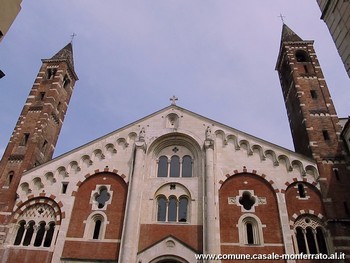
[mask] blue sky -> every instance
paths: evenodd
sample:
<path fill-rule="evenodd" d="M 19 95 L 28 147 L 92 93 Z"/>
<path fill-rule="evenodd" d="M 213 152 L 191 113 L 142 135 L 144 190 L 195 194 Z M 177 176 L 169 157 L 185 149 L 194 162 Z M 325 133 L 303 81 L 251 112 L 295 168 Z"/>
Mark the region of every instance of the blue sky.
<path fill-rule="evenodd" d="M 62 0 L 58 1 L 37 0 L 22 2 L 22 9 L 7 35 L 0 44 L 0 68 L 7 74 L 0 82 L 0 155 L 4 151 L 22 108 L 38 72 L 43 58 L 49 58 L 68 43 L 73 32 L 77 35 L 73 41 L 75 69 L 80 79 L 76 85 L 56 149 L 55 157 L 165 107 L 170 104 L 169 98 L 175 94 L 178 98 L 178 105 L 194 112 L 289 149 L 293 148 L 287 117 L 277 73 L 274 69 L 279 49 L 282 22 L 278 16 L 282 13 L 287 25 L 305 40 L 315 40 L 315 48 L 339 116 L 346 117 L 350 114 L 349 106 L 350 90 L 348 78 L 325 23 L 320 18 L 321 13 L 315 0 L 164 0 L 140 1 L 94 0 Z"/>

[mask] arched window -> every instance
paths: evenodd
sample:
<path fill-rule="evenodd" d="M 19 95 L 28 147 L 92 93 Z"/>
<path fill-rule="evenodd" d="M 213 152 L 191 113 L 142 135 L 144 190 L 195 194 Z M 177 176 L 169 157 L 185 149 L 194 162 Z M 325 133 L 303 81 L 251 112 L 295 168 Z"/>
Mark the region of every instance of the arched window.
<path fill-rule="evenodd" d="M 179 217 L 178 215 L 179 222 L 187 222 L 187 217 L 188 205 L 188 201 L 187 197 L 183 197 L 182 195 L 179 200 Z"/>
<path fill-rule="evenodd" d="M 101 226 L 102 222 L 99 218 L 98 220 L 95 221 L 95 224 L 93 234 L 93 239 L 100 239 Z"/>
<path fill-rule="evenodd" d="M 157 202 L 157 221 L 166 221 L 166 202 L 167 202 L 165 197 L 163 196 L 159 196 Z"/>
<path fill-rule="evenodd" d="M 46 228 L 47 229 L 46 236 L 44 242 L 44 247 L 50 247 L 52 242 L 53 237 L 55 229 L 55 224 L 54 222 L 50 222 Z"/>
<path fill-rule="evenodd" d="M 304 231 L 301 227 L 297 227 L 296 230 L 296 237 L 298 245 L 299 251 L 299 253 L 307 253 L 305 239 L 304 235 Z"/>
<path fill-rule="evenodd" d="M 244 214 L 246 215 L 242 215 L 238 222 L 239 234 L 239 236 L 240 244 L 245 245 L 262 245 L 263 243 L 263 236 L 262 227 L 266 225 L 262 225 L 260 219 L 253 214 Z"/>
<path fill-rule="evenodd" d="M 302 216 L 295 222 L 294 229 L 296 243 L 297 253 L 314 254 L 323 253 L 328 255 L 327 241 L 324 228 L 322 225 L 321 221 L 317 218 L 313 216 Z"/>
<path fill-rule="evenodd" d="M 182 177 L 192 177 L 192 158 L 189 156 L 185 156 L 183 157 L 182 166 Z"/>
<path fill-rule="evenodd" d="M 45 228 L 46 224 L 45 222 L 41 222 L 38 227 L 35 240 L 34 242 L 34 246 L 39 247 L 41 246 L 44 236 L 45 232 L 46 232 Z"/>
<path fill-rule="evenodd" d="M 251 222 L 247 222 L 246 225 L 247 242 L 247 244 L 254 244 L 254 235 L 253 226 Z"/>
<path fill-rule="evenodd" d="M 109 222 L 108 222 L 106 214 L 102 211 L 95 211 L 90 214 L 86 220 L 84 234 L 83 236 L 85 240 L 86 239 L 101 240 L 105 238 L 106 229 Z"/>
<path fill-rule="evenodd" d="M 170 168 L 170 177 L 179 177 L 180 175 L 180 160 L 178 156 L 176 155 L 175 155 L 171 157 Z"/>
<path fill-rule="evenodd" d="M 24 236 L 26 222 L 25 221 L 21 221 L 20 220 L 19 225 L 16 236 L 14 243 L 14 245 L 20 245 L 23 238 L 23 234 Z"/>
<path fill-rule="evenodd" d="M 16 236 L 13 244 L 16 246 L 31 246 L 43 248 L 44 247 L 51 247 L 51 242 L 54 237 L 55 231 L 55 223 L 56 215 L 53 207 L 47 204 L 39 203 L 26 208 L 23 212 L 18 219 L 19 223 L 15 226 L 17 229 Z M 40 218 L 40 221 L 37 219 Z"/>
<path fill-rule="evenodd" d="M 324 231 L 322 227 L 317 227 L 316 230 L 316 237 L 319 250 L 319 252 L 324 254 L 328 254 L 328 251 L 324 235 Z"/>
<path fill-rule="evenodd" d="M 34 231 L 34 226 L 35 222 L 33 221 L 32 221 L 28 223 L 29 224 L 25 226 L 26 230 L 25 236 L 23 242 L 23 246 L 29 246 L 31 243 L 32 238 Z"/>
<path fill-rule="evenodd" d="M 159 177 L 170 177 L 174 178 L 178 177 L 189 178 L 195 176 L 196 172 L 194 162 L 193 152 L 185 146 L 181 145 L 175 145 L 173 144 L 162 149 L 157 155 L 157 162 L 156 160 L 157 167 L 153 170 L 157 173 L 156 176 Z"/>
<path fill-rule="evenodd" d="M 252 245 L 256 245 L 260 244 L 260 240 L 259 236 L 258 225 L 255 219 L 250 217 L 246 217 L 244 221 L 244 228 L 246 237 L 245 242 L 245 244 Z"/>
<path fill-rule="evenodd" d="M 176 222 L 177 220 L 177 201 L 176 197 L 172 196 L 169 198 L 168 211 L 168 221 L 171 222 Z"/>
<path fill-rule="evenodd" d="M 168 158 L 166 156 L 162 156 L 159 158 L 158 165 L 158 172 L 157 177 L 167 177 L 168 175 Z"/>

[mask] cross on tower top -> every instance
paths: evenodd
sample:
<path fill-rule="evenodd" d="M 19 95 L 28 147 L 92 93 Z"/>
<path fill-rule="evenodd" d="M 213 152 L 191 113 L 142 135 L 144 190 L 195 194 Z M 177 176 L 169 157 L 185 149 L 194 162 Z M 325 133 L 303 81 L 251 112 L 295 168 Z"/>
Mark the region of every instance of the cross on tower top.
<path fill-rule="evenodd" d="M 176 101 L 179 99 L 174 95 L 169 99 L 172 101 L 171 105 L 176 105 Z"/>
<path fill-rule="evenodd" d="M 277 17 L 281 17 L 280 18 L 283 24 L 285 24 L 284 21 L 285 16 L 284 16 L 280 13 L 281 14 Z"/>
<path fill-rule="evenodd" d="M 77 34 L 73 33 L 74 34 L 70 35 L 71 39 L 71 43 L 72 43 L 75 36 L 77 36 Z"/>

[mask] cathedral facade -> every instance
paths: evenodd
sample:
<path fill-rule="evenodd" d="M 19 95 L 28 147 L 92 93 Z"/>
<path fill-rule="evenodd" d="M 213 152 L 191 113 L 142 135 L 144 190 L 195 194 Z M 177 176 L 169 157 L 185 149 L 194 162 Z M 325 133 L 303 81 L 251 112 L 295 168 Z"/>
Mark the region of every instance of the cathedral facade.
<path fill-rule="evenodd" d="M 124 262 L 150 263 L 237 262 L 233 259 L 227 260 L 199 258 L 204 254 L 220 255 L 239 254 L 331 254 L 336 252 L 350 255 L 349 192 L 346 187 L 350 185 L 348 152 L 340 137 L 343 133 L 311 41 L 305 41 L 283 24 L 280 51 L 276 66 L 280 78 L 296 151 L 291 151 L 177 106 L 175 96 L 169 106 L 56 158 L 52 156 L 77 77 L 74 66 L 71 42 L 51 58 L 44 60 L 0 164 L 0 262 Z M 295 258 L 280 262 L 298 262 Z"/>

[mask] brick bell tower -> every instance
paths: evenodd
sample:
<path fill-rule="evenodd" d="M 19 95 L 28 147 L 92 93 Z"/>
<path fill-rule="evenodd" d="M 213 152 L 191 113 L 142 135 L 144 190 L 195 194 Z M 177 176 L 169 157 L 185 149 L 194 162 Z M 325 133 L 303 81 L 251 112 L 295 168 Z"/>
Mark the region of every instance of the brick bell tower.
<path fill-rule="evenodd" d="M 74 70 L 72 44 L 69 43 L 51 58 L 42 60 L 42 65 L 20 115 L 4 154 L 0 163 L 0 224 L 6 225 L 12 211 L 16 198 L 16 192 L 23 172 L 51 160 L 74 87 L 75 82 L 78 78 Z"/>
<path fill-rule="evenodd" d="M 326 223 L 332 237 L 334 250 L 350 255 L 350 240 L 346 237 L 350 237 L 350 172 L 347 168 L 349 165 L 340 135 L 341 129 L 336 111 L 314 49 L 312 41 L 307 41 L 302 39 L 290 29 L 287 25 L 283 25 L 280 49 L 276 67 L 279 76 L 296 152 L 313 158 L 317 163 L 319 174 L 318 182 L 320 183 L 322 196 L 326 213 Z"/>

